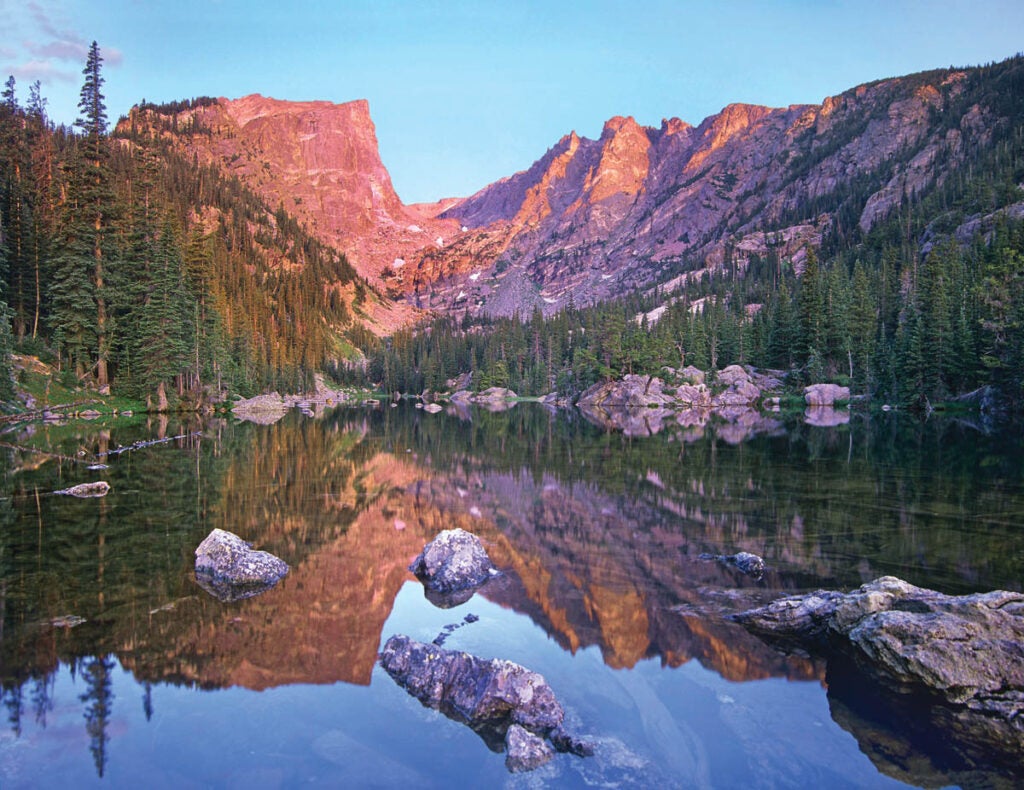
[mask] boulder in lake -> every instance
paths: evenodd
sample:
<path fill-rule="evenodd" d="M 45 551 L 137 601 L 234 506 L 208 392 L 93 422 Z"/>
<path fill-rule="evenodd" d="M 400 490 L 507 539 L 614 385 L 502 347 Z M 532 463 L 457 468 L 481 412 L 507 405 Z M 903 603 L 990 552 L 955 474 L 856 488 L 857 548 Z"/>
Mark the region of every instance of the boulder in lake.
<path fill-rule="evenodd" d="M 869 679 L 865 686 L 881 685 L 903 697 L 914 695 L 925 700 L 929 716 L 943 723 L 944 736 L 964 753 L 985 755 L 993 760 L 1017 759 L 1024 750 L 1024 593 L 1001 591 L 954 596 L 920 588 L 893 577 L 882 577 L 849 593 L 821 590 L 803 595 L 784 598 L 734 617 L 749 630 L 772 641 L 817 649 L 856 668 Z"/>
<path fill-rule="evenodd" d="M 422 581 L 429 591 L 445 595 L 474 590 L 492 577 L 497 572 L 478 537 L 460 528 L 442 531 L 426 546 L 408 568 Z"/>
<path fill-rule="evenodd" d="M 579 754 L 592 753 L 588 745 L 565 734 L 561 727 L 564 712 L 553 691 L 541 675 L 513 662 L 499 659 L 483 659 L 464 652 L 447 650 L 433 644 L 423 644 L 403 635 L 394 635 L 387 640 L 379 657 L 381 665 L 394 680 L 422 703 L 472 727 L 492 749 L 507 751 L 506 764 L 510 771 L 530 771 L 551 759 L 552 749 L 548 739 L 555 733 L 557 741 L 553 746 Z"/>
<path fill-rule="evenodd" d="M 93 498 L 106 496 L 110 489 L 110 485 L 104 481 L 97 481 L 88 483 L 79 484 L 66 489 L 59 490 L 53 493 L 72 496 L 79 498 Z"/>
<path fill-rule="evenodd" d="M 231 532 L 215 528 L 195 550 L 195 572 L 197 582 L 206 590 L 223 601 L 232 601 L 257 595 L 276 585 L 289 571 L 288 565 L 282 560 L 269 552 L 252 549 L 252 545 Z"/>

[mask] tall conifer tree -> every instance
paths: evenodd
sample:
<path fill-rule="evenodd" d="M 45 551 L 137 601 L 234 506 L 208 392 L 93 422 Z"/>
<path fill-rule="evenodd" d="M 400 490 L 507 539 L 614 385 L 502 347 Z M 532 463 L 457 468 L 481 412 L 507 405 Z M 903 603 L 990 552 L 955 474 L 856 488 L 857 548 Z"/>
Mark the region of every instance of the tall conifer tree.
<path fill-rule="evenodd" d="M 76 124 L 85 134 L 83 149 L 85 172 L 82 181 L 83 209 L 92 228 L 92 279 L 95 293 L 96 381 L 101 388 L 109 384 L 108 362 L 110 355 L 110 329 L 108 322 L 105 263 L 105 244 L 113 200 L 108 168 L 106 144 L 107 118 L 103 95 L 101 91 L 104 80 L 101 74 L 102 60 L 97 42 L 92 41 L 84 70 L 84 81 L 80 94 L 79 109 L 81 114 Z"/>

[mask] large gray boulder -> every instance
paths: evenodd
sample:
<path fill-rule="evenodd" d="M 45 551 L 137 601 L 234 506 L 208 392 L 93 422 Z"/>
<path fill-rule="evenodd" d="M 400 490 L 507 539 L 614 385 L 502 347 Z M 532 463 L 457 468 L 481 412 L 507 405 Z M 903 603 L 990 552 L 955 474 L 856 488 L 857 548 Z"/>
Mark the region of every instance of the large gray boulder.
<path fill-rule="evenodd" d="M 269 552 L 252 549 L 252 545 L 233 533 L 215 528 L 195 550 L 195 571 L 197 583 L 209 592 L 225 602 L 254 596 L 276 585 L 289 571 L 288 565 L 282 560 Z"/>
<path fill-rule="evenodd" d="M 510 771 L 530 771 L 551 759 L 553 753 L 547 739 L 559 750 L 572 752 L 582 756 L 593 752 L 587 744 L 566 734 L 562 727 L 564 712 L 553 691 L 541 675 L 513 662 L 499 659 L 483 659 L 464 652 L 447 650 L 433 644 L 420 643 L 404 635 L 394 635 L 387 640 L 379 657 L 381 666 L 394 680 L 422 703 L 472 727 L 493 747 L 507 751 L 506 764 Z"/>
<path fill-rule="evenodd" d="M 1024 754 L 1024 593 L 1002 591 L 954 596 L 920 588 L 893 577 L 883 577 L 848 593 L 824 590 L 786 598 L 734 617 L 748 629 L 772 641 L 813 647 L 855 665 L 864 674 L 900 695 L 919 694 L 938 703 L 950 714 L 939 718 L 948 722 L 949 738 L 968 743 L 971 750 L 993 750 L 997 754 Z"/>
<path fill-rule="evenodd" d="M 806 404 L 811 407 L 833 406 L 837 403 L 850 401 L 850 388 L 834 384 L 822 383 L 824 384 L 812 384 L 804 389 L 804 395 Z"/>
<path fill-rule="evenodd" d="M 597 383 L 583 392 L 578 400 L 579 407 L 624 408 L 642 408 L 662 406 L 670 403 L 673 399 L 663 392 L 665 382 L 659 378 L 645 375 L 627 374 L 621 380 Z"/>
<path fill-rule="evenodd" d="M 477 588 L 489 579 L 496 571 L 487 553 L 478 537 L 460 528 L 442 531 L 426 546 L 408 568 L 434 593 L 449 594 Z"/>

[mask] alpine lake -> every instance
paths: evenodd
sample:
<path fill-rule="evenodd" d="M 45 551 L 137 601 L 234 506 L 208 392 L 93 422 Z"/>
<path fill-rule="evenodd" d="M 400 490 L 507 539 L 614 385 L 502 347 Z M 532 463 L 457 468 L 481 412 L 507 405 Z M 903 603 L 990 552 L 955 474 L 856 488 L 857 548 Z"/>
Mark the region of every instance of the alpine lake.
<path fill-rule="evenodd" d="M 270 425 L 176 416 L 28 425 L 0 436 L 0 682 L 0 788 L 352 787 L 781 787 L 1022 786 L 1024 767 L 975 760 L 930 733 L 877 689 L 834 679 L 825 660 L 802 652 L 779 652 L 727 618 L 787 594 L 823 588 L 847 590 L 886 574 L 947 593 L 1021 589 L 1024 578 L 1024 454 L 1019 430 L 984 432 L 964 421 L 856 412 L 831 428 L 809 425 L 800 414 L 782 415 L 746 433 L 724 423 L 673 425 L 649 436 L 628 436 L 592 425 L 578 413 L 524 402 L 499 413 L 476 408 L 430 414 L 407 402 L 334 408 L 311 417 L 294 410 Z M 445 648 L 514 661 L 544 676 L 566 710 L 566 728 L 593 744 L 593 756 L 560 755 L 531 773 L 509 773 L 501 753 L 466 725 L 420 704 L 376 664 L 381 644 L 395 633 L 428 642 L 445 633 Z M 285 560 L 292 570 L 279 585 L 256 597 L 224 603 L 196 584 L 194 549 L 213 528 L 226 529 Z M 407 566 L 438 531 L 455 526 L 479 535 L 501 573 L 464 603 L 444 609 L 433 604 Z M 768 570 L 758 579 L 707 556 L 743 551 L 763 556 Z M 53 492 L 97 479 L 111 484 L 107 496 L 81 499 Z"/>

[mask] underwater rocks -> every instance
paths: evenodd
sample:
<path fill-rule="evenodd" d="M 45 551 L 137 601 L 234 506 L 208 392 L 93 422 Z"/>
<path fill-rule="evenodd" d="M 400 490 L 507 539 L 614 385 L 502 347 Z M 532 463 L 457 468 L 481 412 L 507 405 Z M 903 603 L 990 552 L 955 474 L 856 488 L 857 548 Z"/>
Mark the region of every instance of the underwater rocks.
<path fill-rule="evenodd" d="M 715 560 L 729 566 L 734 567 L 743 573 L 757 579 L 761 578 L 765 570 L 764 560 L 758 555 L 748 552 L 740 552 L 732 555 L 716 555 L 704 553 L 698 557 L 703 560 Z"/>
<path fill-rule="evenodd" d="M 459 528 L 441 531 L 415 559 L 409 568 L 424 584 L 428 591 L 443 596 L 448 596 L 468 592 L 459 602 L 467 601 L 475 589 L 487 581 L 497 572 L 478 537 Z"/>
<path fill-rule="evenodd" d="M 592 746 L 562 730 L 564 712 L 553 691 L 541 675 L 513 662 L 499 659 L 483 659 L 464 652 L 447 650 L 433 644 L 420 643 L 404 635 L 394 635 L 387 640 L 379 657 L 382 668 L 400 685 L 423 704 L 472 727 L 495 751 L 506 751 L 506 766 L 513 772 L 532 770 L 549 761 L 557 750 L 584 756 L 592 753 Z"/>
<path fill-rule="evenodd" d="M 931 719 L 945 723 L 943 735 L 961 754 L 985 754 L 985 759 L 1014 761 L 1024 749 L 1024 593 L 1001 591 L 953 596 L 917 587 L 894 577 L 882 577 L 849 593 L 821 590 L 803 595 L 784 598 L 733 617 L 749 630 L 771 642 L 814 648 L 828 656 L 830 665 L 853 667 L 864 679 L 864 687 L 881 686 L 901 697 L 922 699 Z"/>
<path fill-rule="evenodd" d="M 276 585 L 289 571 L 289 567 L 283 560 L 268 552 L 252 549 L 251 544 L 232 533 L 221 529 L 214 529 L 195 550 L 195 571 L 197 583 L 212 595 L 225 602 L 256 596 Z"/>

